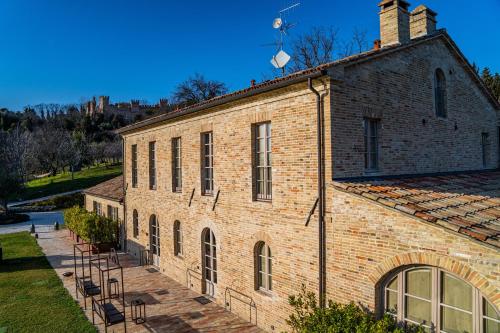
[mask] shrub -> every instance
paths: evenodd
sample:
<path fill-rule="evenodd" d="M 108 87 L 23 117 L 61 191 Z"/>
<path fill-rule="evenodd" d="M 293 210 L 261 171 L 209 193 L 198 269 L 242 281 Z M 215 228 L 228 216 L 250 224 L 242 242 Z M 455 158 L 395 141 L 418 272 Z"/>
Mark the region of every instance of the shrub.
<path fill-rule="evenodd" d="M 403 333 L 408 332 L 417 333 L 421 333 L 425 332 L 422 327 L 413 326 L 411 327 L 405 327 L 397 322 L 395 318 L 387 314 L 377 320 L 373 313 L 352 303 L 345 305 L 329 301 L 328 306 L 321 309 L 317 303 L 316 296 L 313 292 L 307 292 L 304 284 L 298 296 L 289 296 L 289 304 L 293 307 L 294 311 L 290 316 L 286 323 L 292 327 L 293 332 L 300 333 L 311 333 L 315 332 L 336 333 Z"/>
<path fill-rule="evenodd" d="M 46 200 L 34 203 L 33 206 L 53 206 L 57 209 L 62 209 L 69 208 L 75 206 L 83 206 L 84 202 L 84 195 L 81 193 L 76 193 L 68 195 L 61 196 Z"/>
<path fill-rule="evenodd" d="M 104 243 L 117 243 L 118 222 L 102 216 L 100 216 L 92 212 L 87 212 L 85 209 L 78 206 L 75 206 L 64 211 L 64 219 L 66 227 L 78 235 L 87 242 Z"/>

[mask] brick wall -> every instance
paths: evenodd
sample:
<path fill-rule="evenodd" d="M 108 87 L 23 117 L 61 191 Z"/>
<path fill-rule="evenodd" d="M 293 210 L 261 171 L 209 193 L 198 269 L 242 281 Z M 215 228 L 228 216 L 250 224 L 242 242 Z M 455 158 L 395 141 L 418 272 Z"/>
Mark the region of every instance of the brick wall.
<path fill-rule="evenodd" d="M 253 299 L 257 308 L 257 325 L 269 331 L 286 329 L 285 320 L 290 314 L 286 299 L 305 283 L 313 290 L 317 290 L 317 222 L 308 227 L 304 226 L 306 218 L 316 199 L 317 168 L 316 149 L 316 96 L 307 89 L 306 82 L 237 103 L 207 111 L 200 115 L 187 117 L 136 133 L 125 135 L 125 178 L 128 185 L 126 196 L 128 240 L 128 250 L 137 256 L 141 248 L 149 248 L 149 217 L 155 213 L 159 220 L 161 250 L 160 271 L 201 293 L 201 237 L 203 229 L 209 227 L 214 233 L 217 241 L 218 275 L 216 302 L 223 306 L 226 287 L 230 287 Z M 273 202 L 257 202 L 252 200 L 252 152 L 251 132 L 252 124 L 270 120 L 272 124 Z M 201 196 L 200 177 L 200 133 L 213 130 L 215 193 L 221 191 L 214 211 L 215 196 Z M 269 244 L 274 257 L 273 272 L 273 291 L 270 296 L 255 290 L 254 269 L 254 247 L 261 240 Z M 172 193 L 171 138 L 181 137 L 183 193 Z M 157 190 L 149 190 L 148 177 L 148 144 L 156 140 Z M 184 253 L 182 258 L 174 256 L 173 227 L 175 219 L 181 222 L 184 238 Z M 131 144 L 138 145 L 138 189 L 131 186 Z M 132 213 L 135 208 L 139 212 L 140 232 L 137 238 L 132 237 Z M 233 300 L 233 311 L 248 319 L 250 308 Z M 327 99 L 325 116 L 329 122 L 329 103 Z M 317 89 L 329 89 L 318 84 Z M 194 189 L 191 207 L 189 203 Z"/>
<path fill-rule="evenodd" d="M 332 103 L 333 120 L 332 133 L 334 143 L 333 162 L 334 176 L 339 178 L 364 176 L 364 147 L 362 121 L 364 117 L 373 117 L 381 119 L 379 150 L 380 158 L 380 172 L 374 175 L 415 174 L 483 169 L 481 150 L 481 132 L 489 133 L 488 159 L 486 169 L 498 167 L 498 133 L 494 108 L 467 73 L 452 55 L 440 38 L 381 58 L 344 68 L 344 82 L 334 85 Z M 434 103 L 434 71 L 440 67 L 446 75 L 448 117 L 444 119 L 436 117 Z"/>
<path fill-rule="evenodd" d="M 334 189 L 329 189 L 331 214 L 327 220 L 327 293 L 329 298 L 339 302 L 348 302 L 354 300 L 374 309 L 377 296 L 377 284 L 388 273 L 401 266 L 420 264 L 439 267 L 457 275 L 480 290 L 483 296 L 500 308 L 500 257 L 497 249 L 481 244 L 437 226 L 429 224 L 379 205 L 363 198 Z"/>

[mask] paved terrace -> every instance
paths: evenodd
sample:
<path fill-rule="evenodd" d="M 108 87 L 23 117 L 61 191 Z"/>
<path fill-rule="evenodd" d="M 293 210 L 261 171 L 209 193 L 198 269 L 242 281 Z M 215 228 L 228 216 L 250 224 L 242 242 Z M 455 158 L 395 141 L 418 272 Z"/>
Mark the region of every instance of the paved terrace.
<path fill-rule="evenodd" d="M 253 332 L 261 332 L 263 331 L 212 302 L 204 305 L 193 299 L 202 296 L 167 277 L 159 272 L 148 273 L 147 267 L 137 265 L 137 261 L 127 254 L 120 253 L 120 262 L 124 268 L 125 298 L 126 306 L 127 332 Z M 48 228 L 39 231 L 39 243 L 54 269 L 71 295 L 76 299 L 74 276 L 68 277 L 63 277 L 63 273 L 67 271 L 74 271 L 73 254 L 73 243 L 66 230 L 60 231 L 53 231 Z M 131 321 L 130 301 L 137 297 L 142 298 L 146 303 L 147 323 L 137 325 Z M 123 323 L 108 327 L 108 332 L 124 332 Z M 92 321 L 91 302 L 88 297 L 86 315 Z M 101 320 L 96 316 L 96 324 L 100 332 L 104 332 L 104 326 Z M 80 294 L 78 300 L 83 309 L 83 299 Z"/>

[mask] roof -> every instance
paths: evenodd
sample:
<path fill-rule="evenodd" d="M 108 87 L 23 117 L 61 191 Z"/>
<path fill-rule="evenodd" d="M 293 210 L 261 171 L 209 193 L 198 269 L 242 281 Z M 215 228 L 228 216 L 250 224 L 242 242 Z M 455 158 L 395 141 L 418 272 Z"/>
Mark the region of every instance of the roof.
<path fill-rule="evenodd" d="M 122 202 L 124 198 L 123 175 L 116 177 L 84 190 L 84 193 L 95 196 L 110 200 Z"/>
<path fill-rule="evenodd" d="M 474 239 L 500 248 L 500 171 L 483 171 L 479 172 L 429 176 L 416 176 L 353 181 L 354 180 L 333 181 L 334 188 L 350 193 L 358 195 L 405 214 L 413 216 L 425 222 L 432 223 Z"/>
<path fill-rule="evenodd" d="M 374 49 L 338 60 L 320 65 L 316 67 L 293 73 L 283 77 L 265 81 L 247 88 L 223 95 L 192 105 L 156 116 L 147 119 L 118 129 L 115 133 L 122 134 L 160 123 L 164 121 L 197 112 L 205 110 L 209 108 L 225 104 L 237 100 L 304 81 L 310 78 L 316 78 L 327 74 L 327 70 L 338 65 L 349 65 L 354 63 L 372 59 L 414 46 L 433 39 L 443 38 L 457 55 L 460 61 L 469 71 L 473 79 L 479 86 L 496 109 L 500 109 L 500 105 L 479 77 L 465 57 L 444 29 L 441 29 L 432 34 L 412 39 L 409 43 L 389 45 L 379 49 Z"/>

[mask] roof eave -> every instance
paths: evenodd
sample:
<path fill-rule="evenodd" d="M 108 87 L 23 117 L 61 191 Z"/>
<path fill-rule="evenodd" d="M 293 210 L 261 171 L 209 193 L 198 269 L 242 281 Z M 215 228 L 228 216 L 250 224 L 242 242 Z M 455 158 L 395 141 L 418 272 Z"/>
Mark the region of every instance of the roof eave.
<path fill-rule="evenodd" d="M 281 88 L 308 80 L 310 78 L 317 78 L 328 74 L 325 69 L 319 69 L 311 73 L 309 73 L 287 80 L 280 81 L 269 85 L 264 85 L 261 87 L 256 88 L 240 94 L 230 95 L 224 98 L 222 98 L 197 106 L 177 112 L 171 112 L 130 125 L 116 130 L 115 132 L 121 135 L 130 132 L 165 121 L 200 111 L 218 106 L 238 100 Z"/>

